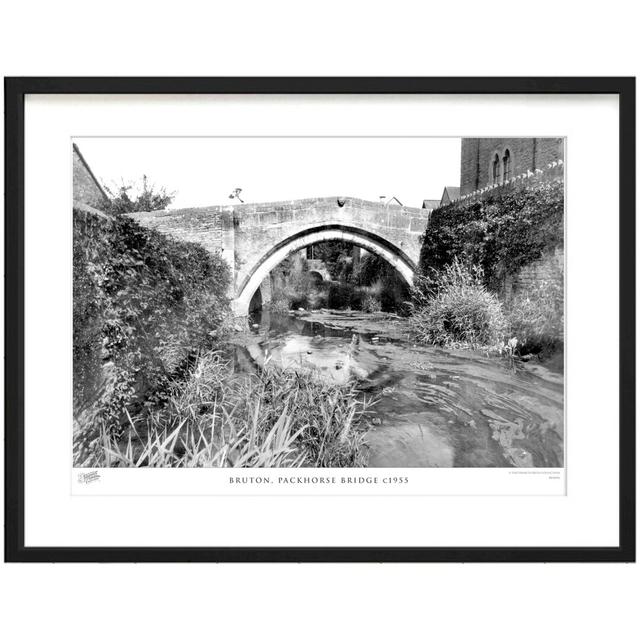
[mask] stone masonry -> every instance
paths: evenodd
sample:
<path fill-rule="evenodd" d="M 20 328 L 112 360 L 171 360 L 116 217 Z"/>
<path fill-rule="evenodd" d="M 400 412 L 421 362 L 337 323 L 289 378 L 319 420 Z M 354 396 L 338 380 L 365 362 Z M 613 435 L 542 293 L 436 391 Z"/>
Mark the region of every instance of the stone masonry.
<path fill-rule="evenodd" d="M 396 267 L 405 280 L 411 283 L 419 257 L 422 235 L 428 223 L 430 211 L 423 209 L 391 205 L 348 197 L 329 197 L 267 203 L 207 207 L 131 214 L 132 218 L 143 225 L 171 235 L 180 240 L 199 243 L 211 252 L 219 252 L 229 265 L 232 273 L 231 297 L 236 315 L 246 315 L 252 296 L 274 266 L 291 253 L 311 244 L 328 240 L 343 239 L 380 255 Z"/>

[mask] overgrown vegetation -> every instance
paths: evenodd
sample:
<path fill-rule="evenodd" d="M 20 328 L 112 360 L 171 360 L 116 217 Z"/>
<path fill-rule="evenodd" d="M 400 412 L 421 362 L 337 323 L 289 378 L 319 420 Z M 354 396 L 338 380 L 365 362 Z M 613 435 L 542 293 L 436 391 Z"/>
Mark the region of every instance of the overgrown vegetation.
<path fill-rule="evenodd" d="M 299 308 L 312 309 L 324 307 L 335 309 L 363 310 L 368 312 L 381 311 L 407 313 L 406 301 L 409 297 L 409 287 L 391 264 L 375 254 L 367 253 L 354 265 L 352 244 L 340 241 L 328 241 L 314 246 L 314 259 L 322 259 L 332 280 L 317 282 L 309 271 L 306 259 L 298 255 L 288 257 L 273 271 L 272 282 L 273 298 L 269 308 L 280 311 Z"/>
<path fill-rule="evenodd" d="M 315 280 L 308 270 L 306 259 L 297 254 L 288 257 L 275 268 L 272 275 L 272 284 L 273 298 L 270 306 L 272 310 L 286 311 L 290 309 L 305 308 L 317 308 L 326 305 L 326 294 L 324 287 L 316 286 Z"/>
<path fill-rule="evenodd" d="M 123 182 L 119 186 L 104 187 L 110 197 L 110 203 L 106 210 L 113 214 L 120 214 L 161 210 L 167 208 L 174 198 L 176 192 L 169 192 L 163 187 L 158 187 L 150 182 L 147 176 L 143 175 L 141 180 L 137 182 Z"/>
<path fill-rule="evenodd" d="M 267 364 L 258 374 L 233 377 L 228 366 L 217 353 L 211 352 L 200 357 L 183 381 L 173 383 L 168 403 L 159 410 L 130 420 L 130 428 L 124 438 L 107 431 L 102 432 L 99 466 L 222 467 L 358 467 L 366 465 L 367 451 L 364 439 L 368 427 L 364 417 L 367 406 L 358 398 L 353 384 L 335 386 L 322 380 L 317 374 L 294 370 L 282 370 Z"/>
<path fill-rule="evenodd" d="M 496 295 L 488 291 L 484 283 L 484 275 L 480 267 L 470 268 L 456 258 L 440 271 L 433 271 L 431 276 L 421 276 L 416 284 L 413 297 L 414 311 L 410 318 L 410 325 L 419 341 L 444 346 L 468 346 L 472 348 L 496 344 L 503 338 L 508 325 L 501 304 Z"/>
<path fill-rule="evenodd" d="M 382 257 L 372 253 L 366 253 L 354 269 L 353 280 L 359 287 L 369 287 L 363 302 L 363 310 L 381 310 L 387 312 L 396 312 L 404 315 L 407 311 L 407 302 L 410 296 L 409 286 L 396 269 Z"/>
<path fill-rule="evenodd" d="M 534 281 L 507 301 L 501 300 L 497 294 L 487 289 L 481 267 L 466 265 L 457 259 L 439 271 L 432 270 L 430 276 L 418 276 L 412 294 L 412 312 L 409 320 L 412 331 L 418 341 L 449 347 L 484 348 L 503 354 L 523 356 L 531 354 L 548 355 L 562 347 L 564 339 L 564 306 L 561 256 L 552 255 L 545 262 L 548 278 Z"/>
<path fill-rule="evenodd" d="M 548 258 L 546 262 L 547 277 L 541 279 L 515 294 L 504 306 L 509 323 L 511 335 L 517 336 L 521 344 L 519 351 L 524 354 L 532 353 L 547 354 L 561 347 L 564 341 L 564 308 L 562 256 L 554 255 Z"/>
<path fill-rule="evenodd" d="M 126 411 L 136 412 L 166 401 L 171 381 L 183 371 L 197 350 L 214 347 L 226 323 L 228 303 L 225 297 L 229 281 L 229 271 L 223 260 L 195 244 L 178 242 L 156 232 L 145 229 L 124 216 L 101 216 L 74 210 L 73 267 L 73 333 L 74 401 L 78 433 L 75 439 L 75 462 L 86 461 L 93 453 L 98 428 L 117 433 L 126 418 Z M 82 415 L 90 409 L 91 416 Z"/>
<path fill-rule="evenodd" d="M 483 270 L 486 285 L 493 290 L 500 290 L 507 275 L 517 274 L 521 268 L 541 258 L 545 252 L 551 252 L 557 247 L 563 247 L 564 182 L 559 181 L 534 183 L 515 189 L 499 189 L 478 200 L 460 200 L 440 208 L 433 212 L 427 229 L 424 234 L 420 260 L 421 271 L 426 274 L 432 269 L 440 270 L 457 258 L 466 263 L 476 265 Z"/>
<path fill-rule="evenodd" d="M 417 339 L 429 343 L 450 346 L 484 347 L 513 355 L 547 354 L 563 346 L 563 271 L 562 254 L 563 239 L 564 185 L 562 181 L 544 182 L 534 181 L 515 189 L 500 189 L 479 200 L 457 201 L 435 211 L 423 239 L 420 261 L 421 273 L 412 292 L 413 314 L 410 321 Z M 518 280 L 523 271 L 543 264 L 543 269 L 523 283 Z M 508 291 L 508 282 L 516 282 L 514 292 Z"/>

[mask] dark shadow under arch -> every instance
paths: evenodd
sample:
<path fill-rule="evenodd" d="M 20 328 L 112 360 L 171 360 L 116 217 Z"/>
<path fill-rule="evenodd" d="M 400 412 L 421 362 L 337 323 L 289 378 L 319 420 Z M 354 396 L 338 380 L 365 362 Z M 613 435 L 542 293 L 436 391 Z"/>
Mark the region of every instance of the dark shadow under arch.
<path fill-rule="evenodd" d="M 290 244 L 301 238 L 326 231 L 343 231 L 366 239 L 387 249 L 390 253 L 394 254 L 415 272 L 416 268 L 415 264 L 404 251 L 389 241 L 379 235 L 360 228 L 346 225 L 332 224 L 327 225 L 319 225 L 296 233 L 289 236 L 276 244 L 264 254 L 251 270 L 243 279 L 237 291 L 237 297 L 241 296 L 254 275 L 267 260 L 273 255 Z M 369 249 L 365 244 L 364 249 Z"/>

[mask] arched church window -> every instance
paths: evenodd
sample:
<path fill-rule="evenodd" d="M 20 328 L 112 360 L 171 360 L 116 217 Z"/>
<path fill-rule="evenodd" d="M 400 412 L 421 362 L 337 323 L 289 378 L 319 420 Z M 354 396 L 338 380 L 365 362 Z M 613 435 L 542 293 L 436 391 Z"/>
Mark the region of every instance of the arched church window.
<path fill-rule="evenodd" d="M 500 181 L 500 158 L 496 152 L 492 165 L 492 183 L 497 185 Z"/>
<path fill-rule="evenodd" d="M 503 180 L 504 182 L 508 181 L 511 177 L 512 171 L 512 162 L 511 155 L 509 149 L 506 149 L 504 153 L 503 160 Z"/>

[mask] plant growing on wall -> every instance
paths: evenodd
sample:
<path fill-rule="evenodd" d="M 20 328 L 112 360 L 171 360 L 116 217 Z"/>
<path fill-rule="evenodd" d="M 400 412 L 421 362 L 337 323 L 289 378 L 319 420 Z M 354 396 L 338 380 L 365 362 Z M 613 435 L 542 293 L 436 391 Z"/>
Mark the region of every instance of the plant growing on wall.
<path fill-rule="evenodd" d="M 147 176 L 143 175 L 141 180 L 137 182 L 124 182 L 119 186 L 110 188 L 105 186 L 105 189 L 109 195 L 111 200 L 107 209 L 110 213 L 119 214 L 160 210 L 166 209 L 173 201 L 176 192 L 168 192 L 165 187 L 157 187 L 149 181 Z"/>
<path fill-rule="evenodd" d="M 481 267 L 484 271 L 487 285 L 492 288 L 499 288 L 507 275 L 515 274 L 524 266 L 540 258 L 544 253 L 563 245 L 564 185 L 562 181 L 529 184 L 515 189 L 499 189 L 480 200 L 460 200 L 435 210 L 423 238 L 420 260 L 421 271 L 426 274 L 431 268 L 439 270 L 449 264 L 456 258 Z"/>
<path fill-rule="evenodd" d="M 111 428 L 117 428 L 124 416 L 124 409 L 162 402 L 169 382 L 187 365 L 190 357 L 200 349 L 212 348 L 225 323 L 228 312 L 227 290 L 230 280 L 229 268 L 220 256 L 212 255 L 198 245 L 174 240 L 157 232 L 143 228 L 126 217 L 102 219 L 80 211 L 74 213 L 74 397 L 81 401 L 92 401 L 99 394 L 100 420 Z M 108 383 L 104 389 L 95 388 L 103 379 L 105 365 L 109 370 Z"/>

